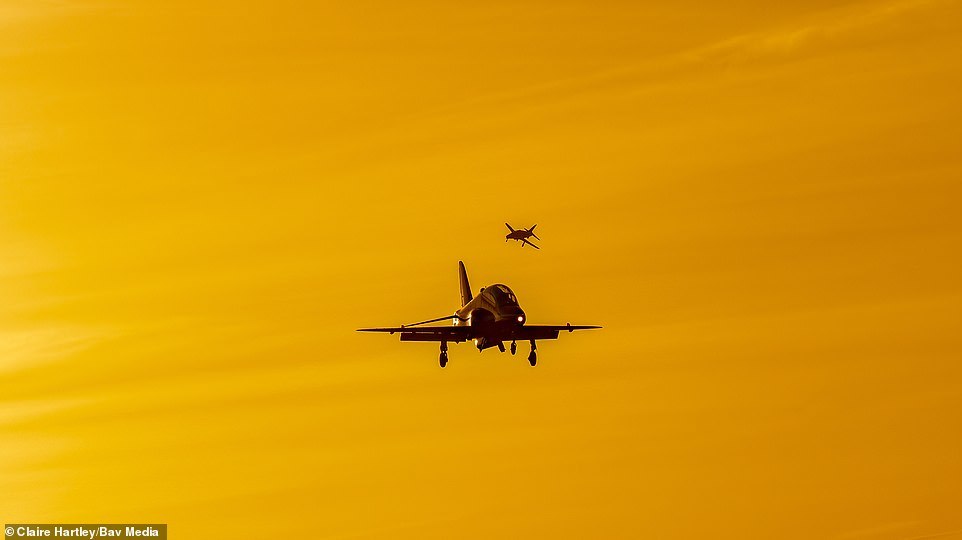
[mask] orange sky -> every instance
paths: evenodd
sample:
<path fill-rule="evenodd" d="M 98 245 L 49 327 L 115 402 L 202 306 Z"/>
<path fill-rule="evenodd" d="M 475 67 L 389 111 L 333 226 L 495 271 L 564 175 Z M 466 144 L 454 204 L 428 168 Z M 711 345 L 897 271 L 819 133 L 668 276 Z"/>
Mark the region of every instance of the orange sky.
<path fill-rule="evenodd" d="M 661 3 L 601 2 L 356 2 L 306 7 L 303 2 L 3 1 L 0 12 L 0 519 L 6 522 L 168 522 L 175 537 L 426 538 L 566 537 L 871 539 L 962 538 L 962 212 L 962 2 L 949 1 Z M 352 330 L 435 317 L 457 307 L 457 260 L 464 259 L 474 288 L 495 282 L 512 285 L 532 323 L 604 324 L 605 329 L 540 344 L 537 369 L 518 357 L 453 345 L 448 369 L 437 368 L 437 347 Z M 541 252 L 503 243 L 504 223 L 540 226 Z"/>

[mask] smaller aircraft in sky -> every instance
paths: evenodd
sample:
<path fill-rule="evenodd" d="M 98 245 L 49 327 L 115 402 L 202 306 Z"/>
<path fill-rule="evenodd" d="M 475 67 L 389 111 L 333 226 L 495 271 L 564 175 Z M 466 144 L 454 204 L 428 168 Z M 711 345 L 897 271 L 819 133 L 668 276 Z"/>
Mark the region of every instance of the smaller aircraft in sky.
<path fill-rule="evenodd" d="M 506 237 L 506 241 L 511 240 L 522 241 L 522 248 L 526 243 L 536 249 L 540 249 L 538 246 L 530 242 L 528 238 L 533 237 L 539 240 L 541 239 L 533 232 L 537 224 L 527 229 L 524 228 L 516 230 L 509 224 L 505 223 L 510 232 Z"/>

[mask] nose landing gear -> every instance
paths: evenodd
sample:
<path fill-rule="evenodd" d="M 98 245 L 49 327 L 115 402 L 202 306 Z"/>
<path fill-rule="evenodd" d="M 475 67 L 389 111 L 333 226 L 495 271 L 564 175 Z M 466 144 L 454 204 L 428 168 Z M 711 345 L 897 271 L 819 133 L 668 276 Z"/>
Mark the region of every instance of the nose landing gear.
<path fill-rule="evenodd" d="M 515 355 L 517 348 L 516 342 L 514 341 L 512 341 L 510 345 L 510 351 L 511 355 Z"/>
<path fill-rule="evenodd" d="M 536 346 L 535 340 L 530 340 L 531 350 L 527 360 L 532 367 L 536 366 L 537 361 Z"/>

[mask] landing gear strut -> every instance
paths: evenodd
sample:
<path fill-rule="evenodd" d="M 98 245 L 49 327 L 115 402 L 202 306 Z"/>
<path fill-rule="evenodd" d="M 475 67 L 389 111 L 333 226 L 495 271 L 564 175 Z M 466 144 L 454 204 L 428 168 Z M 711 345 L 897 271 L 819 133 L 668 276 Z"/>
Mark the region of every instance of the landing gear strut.
<path fill-rule="evenodd" d="M 531 347 L 531 351 L 528 357 L 528 361 L 531 366 L 535 366 L 537 362 L 536 345 L 535 340 L 531 339 L 530 342 Z"/>
<path fill-rule="evenodd" d="M 448 361 L 447 350 L 447 345 L 446 341 L 442 341 L 440 346 L 440 350 L 439 363 L 441 368 L 445 367 Z"/>
<path fill-rule="evenodd" d="M 513 340 L 510 345 L 510 351 L 511 355 L 515 355 L 517 348 L 516 342 Z"/>

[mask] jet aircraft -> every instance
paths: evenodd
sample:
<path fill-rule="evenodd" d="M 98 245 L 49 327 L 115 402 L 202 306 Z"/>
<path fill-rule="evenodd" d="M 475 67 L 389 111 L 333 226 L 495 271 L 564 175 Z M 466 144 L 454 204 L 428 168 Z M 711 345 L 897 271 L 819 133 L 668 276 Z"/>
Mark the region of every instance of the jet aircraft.
<path fill-rule="evenodd" d="M 533 237 L 539 240 L 541 239 L 533 232 L 537 224 L 534 225 L 528 229 L 521 229 L 515 230 L 510 224 L 505 223 L 510 232 L 506 237 L 506 241 L 511 240 L 522 241 L 522 248 L 526 243 L 536 249 L 540 249 L 538 246 L 530 242 L 528 238 Z"/>
<path fill-rule="evenodd" d="M 505 285 L 497 284 L 482 288 L 477 297 L 473 297 L 463 262 L 459 261 L 461 307 L 452 315 L 396 327 L 357 329 L 362 332 L 375 332 L 400 333 L 400 341 L 440 342 L 440 367 L 445 367 L 448 360 L 447 351 L 449 342 L 457 343 L 472 340 L 479 351 L 494 347 L 505 353 L 504 341 L 510 341 L 510 353 L 516 354 L 516 340 L 528 340 L 531 347 L 527 362 L 534 367 L 537 361 L 536 340 L 558 339 L 559 332 L 601 328 L 600 326 L 546 325 L 525 325 L 527 318 L 512 290 Z M 426 324 L 453 319 L 453 326 L 420 326 Z"/>

